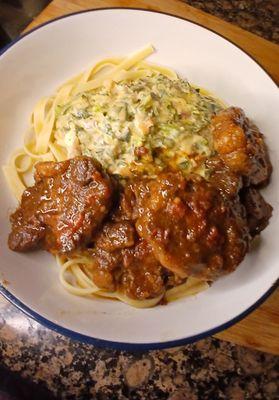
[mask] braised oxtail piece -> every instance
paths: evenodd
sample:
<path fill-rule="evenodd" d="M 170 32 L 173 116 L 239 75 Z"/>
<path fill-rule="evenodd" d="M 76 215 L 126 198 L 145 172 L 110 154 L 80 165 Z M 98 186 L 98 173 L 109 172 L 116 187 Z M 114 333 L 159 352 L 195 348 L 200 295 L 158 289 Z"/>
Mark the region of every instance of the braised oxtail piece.
<path fill-rule="evenodd" d="M 238 197 L 230 198 L 225 198 L 216 187 L 201 177 L 194 175 L 185 178 L 180 172 L 174 173 L 161 173 L 154 179 L 138 179 L 126 189 L 127 195 L 133 205 L 134 210 L 131 215 L 135 218 L 135 223 L 138 235 L 150 245 L 156 258 L 162 266 L 181 277 L 194 276 L 207 280 L 215 279 L 219 275 L 233 271 L 242 260 L 248 250 L 250 238 L 247 223 L 245 210 Z M 122 200 L 128 210 L 127 201 Z M 134 193 L 133 200 L 130 192 Z"/>
<path fill-rule="evenodd" d="M 12 229 L 8 241 L 10 249 L 17 251 L 26 251 L 38 248 L 43 248 L 53 253 L 69 253 L 78 247 L 82 247 L 91 241 L 93 233 L 99 228 L 104 218 L 111 208 L 113 187 L 110 180 L 96 164 L 92 158 L 86 157 L 77 157 L 63 162 L 46 162 L 38 163 L 35 167 L 35 184 L 24 191 L 20 205 L 10 218 Z"/>
<path fill-rule="evenodd" d="M 230 107 L 218 113 L 212 120 L 212 128 L 214 148 L 228 167 L 233 171 L 243 176 L 245 185 L 264 185 L 268 183 L 272 170 L 267 148 L 262 134 L 259 130 L 245 115 L 242 109 L 235 107 Z"/>

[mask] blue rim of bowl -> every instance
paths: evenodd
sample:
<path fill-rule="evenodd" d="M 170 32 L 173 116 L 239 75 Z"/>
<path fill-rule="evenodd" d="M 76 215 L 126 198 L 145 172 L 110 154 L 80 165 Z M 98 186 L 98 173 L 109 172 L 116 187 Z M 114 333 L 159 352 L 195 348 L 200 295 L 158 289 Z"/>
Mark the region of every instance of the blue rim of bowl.
<path fill-rule="evenodd" d="M 93 345 L 97 347 L 105 347 L 127 351 L 142 351 L 155 350 L 180 346 L 192 343 L 213 335 L 230 327 L 244 318 L 262 304 L 275 290 L 279 285 L 279 279 L 277 279 L 265 293 L 253 304 L 247 309 L 232 319 L 214 328 L 208 330 L 199 334 L 176 340 L 160 342 L 142 343 L 118 342 L 101 339 L 96 338 L 79 333 L 63 327 L 45 318 L 28 307 L 10 292 L 0 283 L 0 292 L 8 301 L 14 305 L 25 314 L 46 327 L 60 334 L 68 337 L 74 340 Z M 1 57 L 8 49 L 28 35 L 41 28 L 56 21 L 76 15 L 91 12 L 95 12 L 107 10 L 135 10 L 165 15 L 186 21 L 203 28 L 226 40 L 239 49 L 251 59 L 263 70 L 276 86 L 278 86 L 276 82 L 260 63 L 237 44 L 211 29 L 185 18 L 169 13 L 141 8 L 123 7 L 103 7 L 105 8 L 83 10 L 58 17 L 42 24 L 32 29 L 7 45 L 0 51 Z"/>

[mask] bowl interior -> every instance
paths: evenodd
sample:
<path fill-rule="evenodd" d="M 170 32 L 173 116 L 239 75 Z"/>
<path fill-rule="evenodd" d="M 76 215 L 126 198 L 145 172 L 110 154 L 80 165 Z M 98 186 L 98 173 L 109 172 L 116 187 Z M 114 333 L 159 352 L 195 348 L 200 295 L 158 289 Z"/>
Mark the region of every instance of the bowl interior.
<path fill-rule="evenodd" d="M 115 342 L 139 345 L 145 343 L 152 347 L 156 344 L 188 338 L 214 329 L 241 314 L 266 293 L 278 276 L 278 247 L 277 240 L 279 233 L 278 208 L 279 179 L 278 175 L 279 149 L 278 127 L 279 123 L 279 96 L 277 87 L 259 65 L 238 48 L 219 36 L 197 25 L 181 19 L 153 12 L 116 9 L 81 13 L 57 20 L 38 29 L 24 37 L 3 53 L 0 59 L 0 165 L 4 164 L 13 150 L 21 146 L 31 111 L 37 100 L 52 93 L 56 87 L 73 75 L 83 70 L 98 60 L 110 56 L 125 55 L 151 42 L 157 51 L 149 60 L 172 68 L 189 81 L 208 89 L 228 104 L 242 107 L 265 134 L 274 168 L 272 182 L 264 191 L 265 196 L 275 209 L 269 226 L 263 233 L 259 242 L 247 256 L 236 272 L 215 282 L 209 290 L 194 297 L 182 299 L 164 306 L 143 310 L 133 309 L 119 302 L 100 299 L 88 299 L 73 296 L 64 291 L 58 280 L 58 268 L 53 257 L 42 251 L 26 254 L 19 254 L 9 251 L 6 243 L 9 230 L 9 214 L 16 206 L 0 173 L 0 226 L 0 277 L 11 295 L 37 314 L 59 326 L 89 337 Z"/>

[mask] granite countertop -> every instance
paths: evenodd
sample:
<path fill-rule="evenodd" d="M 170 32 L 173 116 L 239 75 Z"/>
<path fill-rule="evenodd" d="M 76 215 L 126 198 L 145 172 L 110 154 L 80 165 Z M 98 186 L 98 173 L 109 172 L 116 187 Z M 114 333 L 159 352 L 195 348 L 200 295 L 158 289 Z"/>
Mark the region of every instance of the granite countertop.
<path fill-rule="evenodd" d="M 279 357 L 249 349 L 212 338 L 200 341 L 194 344 L 172 349 L 139 353 L 122 352 L 108 349 L 99 349 L 92 346 L 73 341 L 45 328 L 26 316 L 0 297 L 0 400 L 50 399 L 145 400 L 217 400 L 221 399 L 230 400 L 274 400 L 279 398 Z M 279 0 L 254 0 L 238 1 L 234 0 L 206 1 L 183 0 L 187 3 L 242 27 L 275 42 L 279 43 Z"/>
<path fill-rule="evenodd" d="M 98 349 L 92 346 L 70 340 L 47 329 L 30 319 L 3 300 L 0 300 L 0 400 L 60 399 L 135 400 L 216 400 L 220 399 L 233 400 L 253 399 L 266 400 L 278 399 L 279 387 L 279 357 L 249 349 L 212 338 L 205 339 L 194 344 L 165 350 L 136 353 L 131 353 L 107 349 Z M 3 395 L 8 392 L 9 396 Z"/>
<path fill-rule="evenodd" d="M 205 0 L 181 0 L 192 6 L 200 9 L 208 13 L 239 26 L 242 28 L 273 42 L 279 44 L 279 0 Z"/>

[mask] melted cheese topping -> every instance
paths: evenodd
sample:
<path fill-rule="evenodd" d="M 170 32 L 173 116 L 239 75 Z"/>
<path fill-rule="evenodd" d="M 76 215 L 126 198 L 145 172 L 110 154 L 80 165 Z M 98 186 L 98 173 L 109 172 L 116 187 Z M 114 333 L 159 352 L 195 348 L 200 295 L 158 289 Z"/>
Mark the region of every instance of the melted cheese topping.
<path fill-rule="evenodd" d="M 202 162 L 213 153 L 209 126 L 212 115 L 223 108 L 217 100 L 194 88 L 187 81 L 180 79 L 171 79 L 159 73 L 152 72 L 149 76 L 131 81 L 111 82 L 107 85 L 91 91 L 80 93 L 73 97 L 66 105 L 56 107 L 56 114 L 55 137 L 58 143 L 67 148 L 68 157 L 73 157 L 80 154 L 94 157 L 105 168 L 111 173 L 126 177 L 132 174 L 155 174 L 166 167 L 180 169 L 187 174 L 193 171 L 205 176 L 206 172 Z"/>

